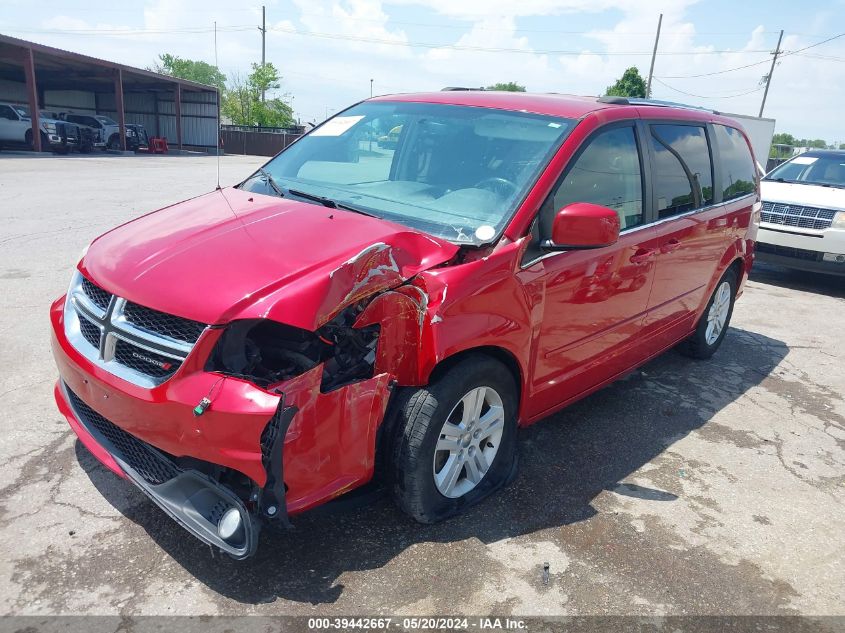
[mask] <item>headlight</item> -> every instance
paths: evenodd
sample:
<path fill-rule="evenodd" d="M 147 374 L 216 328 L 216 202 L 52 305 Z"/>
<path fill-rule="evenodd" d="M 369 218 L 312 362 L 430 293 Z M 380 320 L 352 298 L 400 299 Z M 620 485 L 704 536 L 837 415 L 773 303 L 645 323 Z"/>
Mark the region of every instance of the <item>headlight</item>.
<path fill-rule="evenodd" d="M 215 347 L 206 366 L 206 370 L 245 379 L 261 387 L 269 389 L 323 364 L 321 390 L 326 392 L 348 383 L 369 378 L 373 375 L 380 326 L 353 327 L 354 317 L 359 313 L 353 306 L 315 332 L 311 332 L 269 320 L 240 320 L 229 324 Z"/>
<path fill-rule="evenodd" d="M 832 223 L 831 228 L 840 229 L 845 230 L 845 211 L 841 211 L 836 214 Z"/>
<path fill-rule="evenodd" d="M 55 134 L 56 132 L 56 126 L 54 123 L 48 122 L 42 122 L 41 125 L 42 129 L 46 132 L 51 134 Z"/>

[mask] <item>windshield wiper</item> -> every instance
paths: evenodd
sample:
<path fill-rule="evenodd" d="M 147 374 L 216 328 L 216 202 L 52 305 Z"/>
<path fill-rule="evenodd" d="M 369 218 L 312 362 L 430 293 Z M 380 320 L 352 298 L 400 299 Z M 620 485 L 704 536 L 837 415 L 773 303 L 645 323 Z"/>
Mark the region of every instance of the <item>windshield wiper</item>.
<path fill-rule="evenodd" d="M 784 183 L 795 184 L 803 184 L 803 181 L 791 180 L 785 179 L 781 177 L 777 178 L 769 178 L 767 177 L 762 180 L 771 181 Z"/>
<path fill-rule="evenodd" d="M 265 170 L 263 168 L 259 168 L 257 173 L 261 174 L 265 178 L 267 183 L 275 192 L 279 197 L 284 197 L 284 194 L 281 189 L 270 174 Z"/>
<path fill-rule="evenodd" d="M 345 210 L 361 214 L 370 217 L 378 217 L 378 216 L 358 208 L 339 202 L 327 197 L 298 190 L 292 189 L 288 189 L 288 193 L 292 195 L 316 202 L 328 208 Z"/>
<path fill-rule="evenodd" d="M 786 179 L 782 178 L 764 178 L 764 180 L 791 184 L 799 184 L 813 186 L 817 186 L 839 188 L 845 188 L 845 185 L 841 184 L 811 181 L 791 180 Z"/>

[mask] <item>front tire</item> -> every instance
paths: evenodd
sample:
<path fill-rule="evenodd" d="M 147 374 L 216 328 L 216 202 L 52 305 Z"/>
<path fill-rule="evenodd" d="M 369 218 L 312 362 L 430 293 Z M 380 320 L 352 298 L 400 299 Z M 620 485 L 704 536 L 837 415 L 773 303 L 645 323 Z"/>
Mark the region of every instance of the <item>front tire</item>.
<path fill-rule="evenodd" d="M 394 404 L 391 470 L 395 502 L 402 510 L 421 523 L 432 523 L 454 516 L 511 481 L 516 471 L 517 387 L 509 370 L 495 359 L 474 354 L 455 365 L 426 387 L 402 390 Z"/>
<path fill-rule="evenodd" d="M 722 277 L 717 284 L 693 334 L 678 347 L 679 351 L 692 358 L 705 359 L 711 358 L 721 344 L 727 332 L 732 314 L 737 290 L 738 282 L 736 270 L 732 267 Z"/>

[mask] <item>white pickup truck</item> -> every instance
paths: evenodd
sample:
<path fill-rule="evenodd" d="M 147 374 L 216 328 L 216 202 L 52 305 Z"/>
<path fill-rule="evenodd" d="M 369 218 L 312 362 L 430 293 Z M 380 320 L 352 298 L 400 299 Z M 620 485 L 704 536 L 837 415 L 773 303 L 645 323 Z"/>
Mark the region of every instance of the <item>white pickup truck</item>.
<path fill-rule="evenodd" d="M 33 134 L 29 106 L 10 103 L 0 103 L 0 144 L 7 144 L 11 143 L 22 144 L 32 147 L 33 143 Z M 79 146 L 80 132 L 78 125 L 55 118 L 49 113 L 41 111 L 39 121 L 42 150 L 50 149 L 61 152 L 67 152 Z"/>
<path fill-rule="evenodd" d="M 63 114 L 63 118 L 67 121 L 93 129 L 94 135 L 94 146 L 116 150 L 121 149 L 119 124 L 108 116 L 97 114 L 89 114 L 68 112 Z M 126 149 L 131 150 L 137 149 L 139 142 L 135 131 L 127 127 L 126 132 Z"/>

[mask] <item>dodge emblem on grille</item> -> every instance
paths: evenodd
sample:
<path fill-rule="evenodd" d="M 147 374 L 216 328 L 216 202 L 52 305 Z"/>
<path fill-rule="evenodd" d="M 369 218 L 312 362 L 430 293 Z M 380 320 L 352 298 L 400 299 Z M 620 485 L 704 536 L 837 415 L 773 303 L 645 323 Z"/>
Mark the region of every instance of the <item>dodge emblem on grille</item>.
<path fill-rule="evenodd" d="M 155 359 L 137 352 L 132 351 L 131 354 L 132 357 L 141 360 L 159 367 L 165 370 L 169 370 L 172 366 L 172 363 L 167 362 L 158 360 Z"/>

